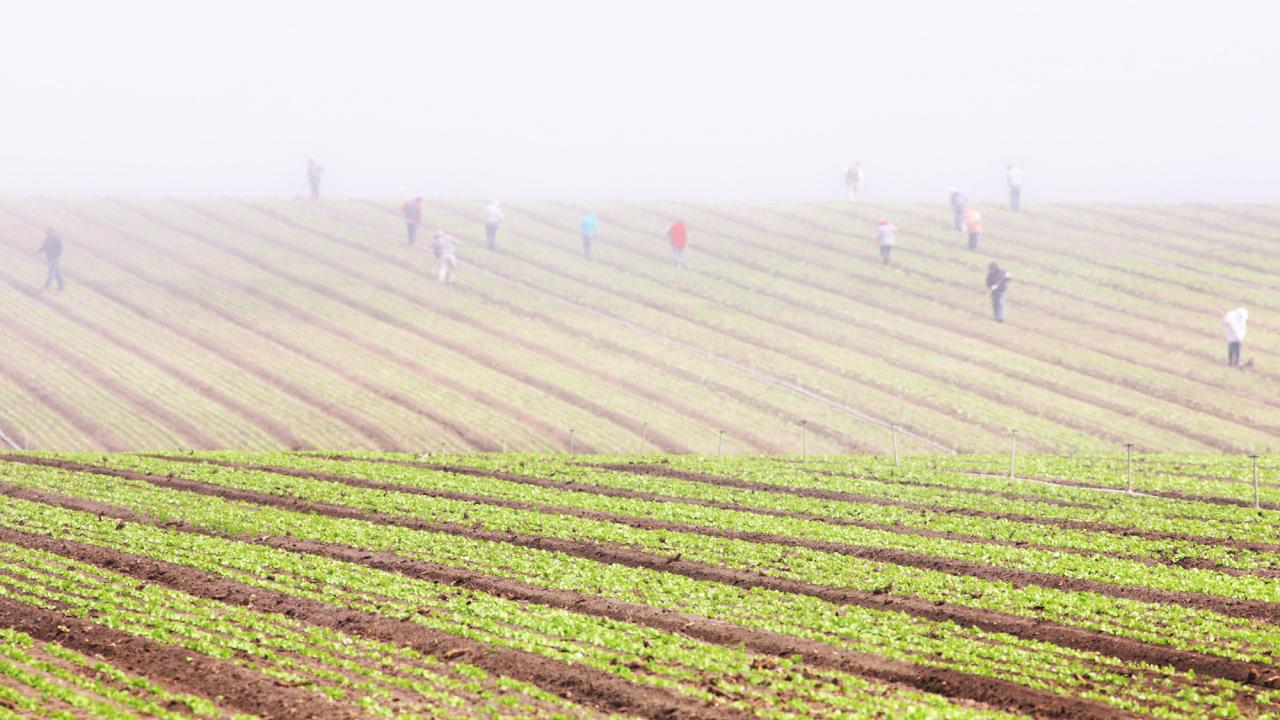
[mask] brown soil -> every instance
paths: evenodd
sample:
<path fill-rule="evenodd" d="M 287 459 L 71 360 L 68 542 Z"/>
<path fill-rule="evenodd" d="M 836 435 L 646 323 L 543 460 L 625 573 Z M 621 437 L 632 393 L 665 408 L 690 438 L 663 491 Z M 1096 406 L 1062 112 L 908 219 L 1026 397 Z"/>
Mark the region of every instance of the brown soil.
<path fill-rule="evenodd" d="M 909 686 L 950 697 L 961 698 L 1040 717 L 1115 717 L 1115 710 L 1093 702 L 1024 687 L 1007 681 L 950 670 L 925 667 L 768 631 L 746 628 L 722 621 L 572 592 L 548 589 L 472 571 L 403 558 L 395 554 L 283 537 L 235 538 L 288 551 L 316 555 L 438 583 L 461 586 L 521 602 L 530 602 L 687 635 L 707 642 L 779 656 L 799 656 L 808 664 Z M 183 566 L 72 541 L 57 540 L 0 528 L 0 540 L 53 552 L 202 597 L 253 607 L 260 611 L 281 613 L 307 622 L 401 643 L 438 656 L 439 641 L 429 640 L 434 650 L 423 648 L 417 634 L 444 635 L 413 624 L 352 611 L 342 611 L 328 605 L 246 585 Z M 0 493 L 135 522 L 150 522 L 126 509 L 12 486 L 0 481 Z M 476 660 L 475 654 L 486 652 L 485 647 L 449 636 L 445 643 L 468 648 L 464 660 L 501 674 L 520 678 L 506 667 L 498 671 Z M 1249 675 L 1249 667 L 1234 668 L 1230 662 L 1172 650 L 1174 656 L 1185 655 L 1205 670 L 1215 668 Z M 167 523 L 163 527 L 204 534 L 202 530 L 184 523 Z M 621 711 L 636 709 L 585 703 L 604 710 Z M 396 626 L 409 625 L 409 636 L 394 635 Z M 367 623 L 389 626 L 381 632 L 368 632 Z M 547 690 L 547 684 L 530 680 Z M 1142 643 L 1128 643 L 1142 649 Z"/>
<path fill-rule="evenodd" d="M 1252 501 L 1236 498 L 1185 493 L 1174 490 L 1159 490 L 1147 488 L 1138 488 L 1143 495 L 1153 496 L 1170 499 L 1226 506 L 1247 507 L 1255 507 Z M 1052 476 L 1018 474 L 1020 478 L 1032 480 L 1060 486 L 1116 491 L 1117 487 L 1091 483 Z M 958 471 L 963 474 L 986 477 L 1005 477 L 1001 474 L 973 471 Z M 1259 508 L 1271 510 L 1280 510 L 1280 503 L 1268 502 L 1259 502 Z"/>
<path fill-rule="evenodd" d="M 45 384 L 31 377 L 13 365 L 0 365 L 6 380 L 19 388 L 39 404 L 50 409 L 81 433 L 99 448 L 113 452 L 123 451 L 130 446 L 115 431 L 104 426 L 77 406 L 61 397 Z"/>
<path fill-rule="evenodd" d="M 167 645 L 64 614 L 0 597 L 0 626 L 12 628 L 40 640 L 59 644 L 85 654 L 102 658 L 125 671 L 143 676 L 178 691 L 214 700 L 215 704 L 269 719 L 303 718 L 316 719 L 360 717 L 359 712 L 336 705 L 318 693 L 280 685 L 274 680 L 231 663 L 179 647 Z M 32 539 L 31 548 L 56 541 L 4 530 L 0 535 L 8 541 Z"/>

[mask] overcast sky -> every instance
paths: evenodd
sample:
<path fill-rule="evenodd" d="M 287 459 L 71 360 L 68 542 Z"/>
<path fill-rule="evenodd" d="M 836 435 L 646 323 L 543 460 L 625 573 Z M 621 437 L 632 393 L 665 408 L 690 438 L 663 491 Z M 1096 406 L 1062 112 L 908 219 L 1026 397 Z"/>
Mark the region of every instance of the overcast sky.
<path fill-rule="evenodd" d="M 948 185 L 959 185 L 979 199 L 1000 196 L 1008 162 L 1027 168 L 1027 201 L 1280 200 L 1279 1 L 1041 0 L 754 2 L 550 0 L 503 2 L 193 0 L 4 1 L 0 37 L 0 193 L 295 195 L 303 191 L 305 157 L 315 155 L 327 168 L 326 191 L 333 194 L 525 198 L 718 200 L 837 199 L 848 162 L 863 161 L 870 200 L 941 200 Z"/>

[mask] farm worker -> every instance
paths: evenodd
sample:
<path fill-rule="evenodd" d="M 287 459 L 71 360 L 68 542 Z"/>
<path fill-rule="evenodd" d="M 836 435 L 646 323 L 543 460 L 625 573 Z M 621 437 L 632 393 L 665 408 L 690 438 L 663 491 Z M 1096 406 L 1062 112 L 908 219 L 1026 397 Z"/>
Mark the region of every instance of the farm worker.
<path fill-rule="evenodd" d="M 592 245 L 597 233 L 598 227 L 598 219 L 597 214 L 593 211 L 589 211 L 580 219 L 580 229 L 583 245 L 583 250 L 585 258 L 590 260 L 592 256 Z"/>
<path fill-rule="evenodd" d="M 986 285 L 991 297 L 994 318 L 996 322 L 1004 322 L 1005 301 L 1010 274 L 999 267 L 996 262 L 990 262 L 986 281 Z"/>
<path fill-rule="evenodd" d="M 458 243 L 457 239 L 441 230 L 437 230 L 433 246 L 433 250 L 436 260 L 436 270 L 438 281 L 442 283 L 453 283 L 455 279 L 457 260 L 456 256 Z"/>
<path fill-rule="evenodd" d="M 1020 212 L 1020 202 L 1022 186 L 1025 178 L 1025 172 L 1014 164 L 1007 167 L 1007 177 L 1009 189 L 1010 203 L 1010 209 L 1015 212 Z"/>
<path fill-rule="evenodd" d="M 964 212 L 968 204 L 967 196 L 954 187 L 949 188 L 949 198 L 953 213 L 954 226 L 956 230 L 963 230 L 963 224 Z"/>
<path fill-rule="evenodd" d="M 64 290 L 64 283 L 60 268 L 60 261 L 63 250 L 63 242 L 61 238 L 51 226 L 47 231 L 42 245 L 36 250 L 37 254 L 41 253 L 45 254 L 47 265 L 47 276 L 42 290 L 48 290 L 56 280 L 59 291 Z"/>
<path fill-rule="evenodd" d="M 497 233 L 500 225 L 504 220 L 504 216 L 499 203 L 497 199 L 493 200 L 484 208 L 483 215 L 485 225 L 487 246 L 490 249 L 495 249 Z"/>
<path fill-rule="evenodd" d="M 1241 367 L 1240 362 L 1241 350 L 1247 330 L 1248 311 L 1244 308 L 1238 308 L 1229 312 L 1224 316 L 1222 321 L 1226 329 L 1226 338 L 1228 345 L 1228 366 L 1237 368 Z"/>
<path fill-rule="evenodd" d="M 860 192 L 863 180 L 863 171 L 860 161 L 855 161 L 855 163 L 847 168 L 845 176 L 849 202 L 855 202 L 857 197 Z"/>
<path fill-rule="evenodd" d="M 980 213 L 972 208 L 966 208 L 964 212 L 964 224 L 965 230 L 968 236 L 968 246 L 969 250 L 976 250 L 978 246 L 982 229 L 982 218 Z"/>
<path fill-rule="evenodd" d="M 407 231 L 407 242 L 411 245 L 415 244 L 416 240 L 417 231 L 422 219 L 422 207 L 423 199 L 419 196 L 405 202 L 401 207 L 401 211 L 406 223 Z"/>
<path fill-rule="evenodd" d="M 322 166 L 313 158 L 308 158 L 307 163 L 307 176 L 310 188 L 311 200 L 319 199 L 320 185 L 324 170 Z"/>
<path fill-rule="evenodd" d="M 879 221 L 876 237 L 883 264 L 887 265 L 890 261 L 890 256 L 896 241 L 895 236 L 897 229 L 895 225 L 885 218 Z"/>
<path fill-rule="evenodd" d="M 678 267 L 682 267 L 683 261 L 683 253 L 687 244 L 687 228 L 683 220 L 678 220 L 671 225 L 668 231 L 668 239 L 672 250 L 674 263 Z"/>

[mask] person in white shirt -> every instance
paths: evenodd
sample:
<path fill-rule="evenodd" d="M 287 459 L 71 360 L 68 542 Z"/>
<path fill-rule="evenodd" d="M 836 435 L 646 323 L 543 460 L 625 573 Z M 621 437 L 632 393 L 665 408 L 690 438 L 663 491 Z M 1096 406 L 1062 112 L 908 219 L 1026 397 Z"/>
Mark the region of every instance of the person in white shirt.
<path fill-rule="evenodd" d="M 885 218 L 879 221 L 876 237 L 882 259 L 882 263 L 886 265 L 890 264 L 890 255 L 896 243 L 895 234 L 898 230 L 895 225 Z"/>
<path fill-rule="evenodd" d="M 846 184 L 848 195 L 849 202 L 855 202 L 857 197 L 860 192 L 863 180 L 863 173 L 860 161 L 856 161 L 853 165 L 849 166 L 846 171 Z"/>
<path fill-rule="evenodd" d="M 496 242 L 497 232 L 504 218 L 499 202 L 495 199 L 490 202 L 484 209 L 483 215 L 485 224 L 487 245 L 491 250 L 496 248 Z"/>
<path fill-rule="evenodd" d="M 1025 177 L 1025 173 L 1022 169 L 1015 165 L 1009 165 L 1007 168 L 1007 176 L 1009 188 L 1010 200 L 1010 209 L 1015 212 L 1020 212 L 1021 192 Z"/>
<path fill-rule="evenodd" d="M 1246 308 L 1238 308 L 1227 313 L 1223 318 L 1222 322 L 1226 329 L 1226 340 L 1228 344 L 1228 367 L 1241 368 L 1240 358 L 1242 346 L 1247 332 L 1248 313 Z"/>

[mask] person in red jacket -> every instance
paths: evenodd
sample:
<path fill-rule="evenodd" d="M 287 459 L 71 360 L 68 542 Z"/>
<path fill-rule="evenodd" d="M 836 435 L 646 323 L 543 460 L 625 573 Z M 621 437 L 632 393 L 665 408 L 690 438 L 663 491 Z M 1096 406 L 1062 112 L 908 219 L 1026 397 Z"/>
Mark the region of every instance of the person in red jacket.
<path fill-rule="evenodd" d="M 423 199 L 419 196 L 405 202 L 401 207 L 401 211 L 406 223 L 407 231 L 407 242 L 411 245 L 415 244 L 417 232 L 422 220 L 422 207 Z"/>
<path fill-rule="evenodd" d="M 674 262 L 677 267 L 682 267 L 683 261 L 683 253 L 687 243 L 687 228 L 683 220 L 678 220 L 669 227 L 668 237 L 672 250 Z"/>

